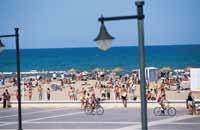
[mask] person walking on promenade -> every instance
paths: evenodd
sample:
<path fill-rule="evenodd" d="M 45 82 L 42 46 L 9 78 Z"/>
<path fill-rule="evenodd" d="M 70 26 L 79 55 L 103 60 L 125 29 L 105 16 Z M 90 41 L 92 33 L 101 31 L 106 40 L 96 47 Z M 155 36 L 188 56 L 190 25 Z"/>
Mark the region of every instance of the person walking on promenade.
<path fill-rule="evenodd" d="M 42 100 L 43 93 L 43 89 L 40 84 L 38 88 L 38 95 L 39 93 L 38 97 L 39 95 L 39 100 Z"/>
<path fill-rule="evenodd" d="M 7 107 L 10 108 L 11 106 L 11 101 L 10 103 L 11 97 L 11 96 L 9 92 L 8 93 L 8 89 L 6 89 L 7 101 Z"/>
<path fill-rule="evenodd" d="M 49 101 L 51 96 L 50 92 L 50 88 L 47 88 L 47 100 Z"/>
<path fill-rule="evenodd" d="M 11 97 L 7 89 L 6 89 L 4 93 L 3 94 L 3 108 L 10 108 L 11 106 L 10 101 Z"/>
<path fill-rule="evenodd" d="M 192 95 L 192 94 L 191 90 L 188 94 L 186 101 L 186 106 L 190 113 L 191 114 L 195 114 L 195 110 L 196 112 L 195 107 L 195 101 Z"/>
<path fill-rule="evenodd" d="M 3 100 L 3 108 L 6 108 L 7 106 L 7 96 L 5 90 L 2 96 Z"/>
<path fill-rule="evenodd" d="M 128 92 L 126 88 L 125 89 L 125 85 L 122 85 L 121 94 L 122 102 L 125 108 L 127 107 L 127 100 Z"/>

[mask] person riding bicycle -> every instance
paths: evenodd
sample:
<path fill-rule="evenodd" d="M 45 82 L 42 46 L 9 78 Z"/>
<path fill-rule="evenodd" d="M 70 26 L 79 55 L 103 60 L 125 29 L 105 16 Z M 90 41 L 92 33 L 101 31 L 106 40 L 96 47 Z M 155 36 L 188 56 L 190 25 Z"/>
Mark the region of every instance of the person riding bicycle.
<path fill-rule="evenodd" d="M 94 93 L 90 96 L 89 101 L 90 107 L 91 105 L 94 110 L 95 108 L 95 107 L 98 103 L 98 101 Z"/>
<path fill-rule="evenodd" d="M 164 94 L 160 97 L 159 101 L 158 101 L 161 107 L 161 111 L 163 114 L 165 110 L 167 105 L 165 104 L 169 102 L 168 101 L 166 98 L 166 95 Z"/>
<path fill-rule="evenodd" d="M 96 113 L 98 115 L 102 115 L 104 113 L 104 109 L 103 108 L 100 104 L 100 98 L 96 98 L 95 94 L 94 93 L 89 97 L 88 102 L 88 104 L 86 108 L 85 106 L 85 113 L 88 114 L 95 114 Z"/>

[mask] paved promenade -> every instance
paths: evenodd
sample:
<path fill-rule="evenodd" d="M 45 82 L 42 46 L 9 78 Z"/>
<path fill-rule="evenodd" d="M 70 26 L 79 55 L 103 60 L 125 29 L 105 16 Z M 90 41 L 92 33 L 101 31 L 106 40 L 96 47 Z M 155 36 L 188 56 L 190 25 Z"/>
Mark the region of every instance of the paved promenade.
<path fill-rule="evenodd" d="M 128 104 L 128 108 L 123 108 L 122 105 L 118 103 L 114 104 L 107 104 L 103 104 L 105 111 L 104 115 L 86 115 L 83 111 L 79 109 L 79 104 L 60 104 L 55 105 L 51 104 L 45 105 L 38 105 L 34 104 L 30 105 L 23 105 L 23 115 L 22 113 L 23 121 L 23 130 L 45 130 L 49 129 L 53 130 L 74 129 L 95 129 L 114 130 L 112 129 L 119 130 L 140 130 L 140 104 L 136 103 L 137 104 Z M 148 120 L 149 130 L 199 130 L 200 126 L 199 122 L 200 120 L 200 116 L 196 116 L 188 115 L 185 106 L 182 102 L 182 104 L 171 104 L 171 106 L 176 107 L 177 111 L 177 115 L 175 117 L 163 116 L 157 117 L 153 115 L 153 109 L 157 104 L 148 104 Z M 15 105 L 10 109 L 0 109 L 0 129 L 5 130 L 12 130 L 17 129 L 17 109 Z"/>

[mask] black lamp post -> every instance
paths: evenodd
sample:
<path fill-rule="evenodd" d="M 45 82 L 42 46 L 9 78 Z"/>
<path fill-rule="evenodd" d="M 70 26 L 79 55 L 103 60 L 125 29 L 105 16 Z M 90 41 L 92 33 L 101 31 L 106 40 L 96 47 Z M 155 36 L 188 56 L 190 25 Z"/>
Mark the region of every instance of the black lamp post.
<path fill-rule="evenodd" d="M 137 19 L 138 25 L 138 30 L 139 54 L 140 58 L 139 59 L 140 66 L 140 86 L 141 104 L 141 114 L 142 130 L 146 130 L 148 129 L 147 120 L 147 108 L 146 93 L 146 89 L 145 70 L 145 64 L 144 43 L 144 18 L 143 9 L 144 1 L 142 0 L 137 0 L 135 3 L 137 7 L 137 15 L 127 16 L 108 17 L 104 17 L 102 16 L 98 19 L 101 23 L 100 31 L 98 35 L 94 40 L 95 41 L 96 41 L 99 48 L 103 50 L 106 50 L 110 48 L 111 44 L 111 43 L 114 38 L 108 33 L 104 24 L 104 21 L 123 20 L 133 19 Z"/>
<path fill-rule="evenodd" d="M 16 41 L 16 58 L 17 74 L 17 78 L 18 94 L 18 130 L 22 130 L 22 120 L 21 116 L 22 118 L 21 113 L 21 86 L 20 82 L 21 84 L 20 75 L 20 58 L 19 43 L 19 28 L 15 28 L 15 34 L 11 35 L 0 35 L 0 38 L 4 38 L 15 37 Z M 5 45 L 3 44 L 1 40 L 0 41 L 0 52 L 4 50 L 3 49 L 5 48 Z"/>

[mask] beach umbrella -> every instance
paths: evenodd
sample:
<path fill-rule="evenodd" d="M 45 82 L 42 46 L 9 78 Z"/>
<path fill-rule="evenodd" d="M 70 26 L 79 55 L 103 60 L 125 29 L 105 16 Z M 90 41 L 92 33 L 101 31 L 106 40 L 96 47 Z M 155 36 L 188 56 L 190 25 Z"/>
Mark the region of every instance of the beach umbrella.
<path fill-rule="evenodd" d="M 164 67 L 160 69 L 160 72 L 165 73 L 173 71 L 172 70 L 172 68 L 170 67 Z"/>
<path fill-rule="evenodd" d="M 135 69 L 131 70 L 131 72 L 139 72 L 141 70 L 139 69 Z"/>
<path fill-rule="evenodd" d="M 86 71 L 84 71 L 80 73 L 80 76 L 87 76 L 85 75 L 90 74 Z"/>
<path fill-rule="evenodd" d="M 185 71 L 182 69 L 175 69 L 174 72 L 179 73 L 181 73 Z"/>
<path fill-rule="evenodd" d="M 190 69 L 193 67 L 187 67 L 183 70 L 186 72 L 190 72 Z"/>
<path fill-rule="evenodd" d="M 117 67 L 112 70 L 112 71 L 118 73 L 123 71 L 124 70 L 120 67 Z"/>
<path fill-rule="evenodd" d="M 69 74 L 73 74 L 77 73 L 77 70 L 73 68 L 72 68 L 67 71 Z"/>
<path fill-rule="evenodd" d="M 92 70 L 92 72 L 98 72 L 102 70 L 99 68 L 94 68 L 96 69 Z"/>

